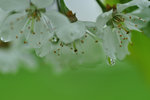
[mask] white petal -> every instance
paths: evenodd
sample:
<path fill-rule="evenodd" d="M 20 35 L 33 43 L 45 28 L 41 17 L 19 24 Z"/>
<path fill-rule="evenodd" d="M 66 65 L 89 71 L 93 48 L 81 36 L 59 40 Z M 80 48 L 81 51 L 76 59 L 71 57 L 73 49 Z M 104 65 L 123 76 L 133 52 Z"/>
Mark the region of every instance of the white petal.
<path fill-rule="evenodd" d="M 146 8 L 142 9 L 139 9 L 131 13 L 142 18 L 143 19 L 147 21 L 150 20 L 150 15 L 149 11 L 150 13 L 150 8 Z"/>
<path fill-rule="evenodd" d="M 29 8 L 29 0 L 0 0 L 0 8 L 4 9 L 5 10 L 11 11 L 16 10 L 16 11 L 21 10 L 23 10 L 27 8 L 28 6 Z"/>
<path fill-rule="evenodd" d="M 139 27 L 135 26 L 137 25 L 135 24 L 130 21 L 126 21 L 124 22 L 126 26 L 129 30 L 135 30 L 141 32 L 141 30 L 137 28 Z"/>
<path fill-rule="evenodd" d="M 31 2 L 37 6 L 39 8 L 44 8 L 48 7 L 52 4 L 54 0 L 31 0 Z"/>
<path fill-rule="evenodd" d="M 51 50 L 51 42 L 46 42 L 42 47 L 35 49 L 37 55 L 41 57 L 43 57 L 49 54 Z"/>
<path fill-rule="evenodd" d="M 22 42 L 18 41 L 16 42 L 15 40 L 15 42 L 11 42 L 11 46 L 10 47 L 6 49 L 2 49 L 1 47 L 0 52 L 0 72 L 5 73 L 10 73 L 14 72 L 13 73 L 17 71 L 20 64 L 21 63 L 26 64 L 29 68 L 33 68 L 35 65 L 35 59 L 31 53 L 29 53 L 29 49 L 25 48 L 20 44 Z"/>
<path fill-rule="evenodd" d="M 112 18 L 112 9 L 111 11 L 104 13 L 103 13 L 100 15 L 99 16 L 97 19 L 96 24 L 97 27 L 100 31 L 103 30 L 103 29 L 108 21 Z"/>
<path fill-rule="evenodd" d="M 113 33 L 111 28 L 110 27 L 106 27 L 108 28 L 105 28 L 104 32 L 103 35 L 104 33 L 103 38 L 103 45 L 104 51 L 108 57 L 113 58 L 117 58 L 115 57 L 116 49 L 116 42 L 115 42 L 117 39 L 116 35 Z"/>
<path fill-rule="evenodd" d="M 125 19 L 125 24 L 127 27 L 132 27 L 131 30 L 135 30 L 140 31 L 139 29 L 147 24 L 144 22 L 147 20 L 145 20 L 141 17 L 137 16 L 139 15 L 136 16 L 136 14 L 130 13 L 127 14 L 122 14 L 122 15 Z M 127 25 L 128 25 L 129 26 L 127 26 Z M 130 29 L 131 28 L 129 28 L 129 29 Z"/>
<path fill-rule="evenodd" d="M 51 35 L 53 35 L 50 30 L 48 26 L 43 23 L 43 21 L 40 21 L 36 22 L 35 20 L 34 26 L 34 30 L 35 34 L 32 33 L 30 29 L 26 29 L 25 32 L 26 30 L 25 38 L 26 36 L 26 41 L 30 47 L 34 48 L 38 48 L 42 46 L 44 44 L 45 44 L 48 39 Z M 28 28 L 27 26 L 26 28 Z"/>
<path fill-rule="evenodd" d="M 105 52 L 108 57 L 112 59 L 116 59 L 123 60 L 126 56 L 126 55 L 130 54 L 128 50 L 128 48 L 129 40 L 122 40 L 124 39 L 120 38 L 120 34 L 117 32 L 120 31 L 119 29 L 115 28 L 113 29 L 109 27 L 107 27 L 106 29 L 105 27 L 103 38 L 103 47 Z M 124 30 L 124 33 L 120 33 L 122 34 L 126 34 Z M 130 39 L 130 36 L 129 37 Z"/>
<path fill-rule="evenodd" d="M 148 0 L 132 0 L 135 1 L 137 6 L 140 8 L 148 8 L 150 4 L 150 1 Z"/>
<path fill-rule="evenodd" d="M 131 1 L 127 3 L 121 4 L 117 4 L 117 10 L 119 13 L 128 8 L 136 5 L 136 0 L 132 0 L 134 1 Z"/>
<path fill-rule="evenodd" d="M 16 13 L 18 14 L 14 14 L 7 17 L 4 22 L 1 28 L 1 37 L 6 41 L 10 41 L 15 39 L 17 39 L 15 38 L 20 36 L 20 32 L 24 26 L 25 22 L 26 22 L 27 18 L 24 13 Z"/>
<path fill-rule="evenodd" d="M 130 54 L 129 50 L 128 49 L 129 41 L 125 40 L 127 41 L 124 41 L 123 45 L 122 43 L 122 47 L 119 47 L 118 45 L 117 50 L 116 56 L 119 60 L 123 60 L 126 56 Z"/>
<path fill-rule="evenodd" d="M 123 60 L 126 56 L 130 54 L 129 50 L 128 50 L 128 46 L 130 41 L 131 42 L 130 38 L 131 38 L 131 34 L 129 34 L 130 35 L 126 34 L 126 32 L 124 30 L 119 30 L 119 29 L 117 29 L 116 27 L 114 31 L 116 33 L 116 38 L 118 36 L 120 37 L 119 35 L 121 34 L 123 37 L 127 37 L 128 38 L 128 40 L 124 40 L 122 38 L 120 38 L 120 41 L 119 40 L 116 40 L 116 46 L 115 47 L 116 47 L 116 58 L 120 60 Z M 120 34 L 118 34 L 118 31 L 120 31 Z M 122 43 L 120 43 L 122 41 Z M 121 44 L 121 47 L 120 47 Z M 127 36 L 128 35 L 128 36 Z"/>
<path fill-rule="evenodd" d="M 86 28 L 83 23 L 79 22 L 74 22 L 76 23 L 71 23 L 58 28 L 57 30 L 56 28 L 56 32 L 55 30 L 56 34 L 61 41 L 67 44 L 70 43 L 71 43 L 76 40 L 81 38 L 83 35 L 84 37 L 84 35 L 86 32 Z"/>
<path fill-rule="evenodd" d="M 83 21 L 83 24 L 86 26 L 87 30 L 94 34 L 96 34 L 98 30 L 97 31 L 96 23 L 94 22 L 89 22 Z"/>
<path fill-rule="evenodd" d="M 5 11 L 0 8 L 0 26 L 4 20 L 8 14 L 9 13 Z"/>
<path fill-rule="evenodd" d="M 80 21 L 84 24 L 85 24 L 86 27 L 96 27 L 96 23 L 94 22 L 84 21 Z"/>
<path fill-rule="evenodd" d="M 58 27 L 63 26 L 70 23 L 67 17 L 66 17 L 60 13 L 59 13 L 55 11 L 48 11 L 50 12 L 46 12 L 46 15 L 49 19 L 50 20 L 50 24 L 52 24 L 53 28 L 54 28 Z"/>
<path fill-rule="evenodd" d="M 55 52 L 53 51 L 60 49 L 60 45 L 59 44 L 61 43 L 57 42 L 59 43 L 53 43 L 48 40 L 45 44 L 42 45 L 42 47 L 38 48 L 35 49 L 37 55 L 41 57 L 47 56 L 48 54 L 53 53 Z"/>
<path fill-rule="evenodd" d="M 127 8 L 134 6 L 138 6 L 140 8 L 146 8 L 150 5 L 150 1 L 146 0 L 133 0 L 129 2 L 124 4 L 118 4 L 117 7 L 117 11 L 120 12 L 121 12 Z"/>

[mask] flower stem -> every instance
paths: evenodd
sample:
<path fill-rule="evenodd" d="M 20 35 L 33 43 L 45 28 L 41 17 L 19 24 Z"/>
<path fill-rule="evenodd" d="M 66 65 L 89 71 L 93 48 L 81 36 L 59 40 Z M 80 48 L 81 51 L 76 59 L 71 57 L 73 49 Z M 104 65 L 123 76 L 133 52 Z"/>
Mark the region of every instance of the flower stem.
<path fill-rule="evenodd" d="M 65 0 L 57 0 L 57 4 L 59 12 L 60 12 L 66 16 L 70 21 L 72 23 L 77 21 L 78 20 L 75 13 L 74 15 L 71 10 L 67 7 L 64 1 Z"/>
<path fill-rule="evenodd" d="M 102 9 L 103 12 L 106 12 L 107 11 L 105 5 L 100 1 L 102 0 L 96 0 L 96 1 Z"/>
<path fill-rule="evenodd" d="M 65 14 L 69 11 L 70 11 L 67 7 L 64 1 L 65 0 L 57 0 L 57 4 L 59 12 L 63 13 L 61 14 Z"/>

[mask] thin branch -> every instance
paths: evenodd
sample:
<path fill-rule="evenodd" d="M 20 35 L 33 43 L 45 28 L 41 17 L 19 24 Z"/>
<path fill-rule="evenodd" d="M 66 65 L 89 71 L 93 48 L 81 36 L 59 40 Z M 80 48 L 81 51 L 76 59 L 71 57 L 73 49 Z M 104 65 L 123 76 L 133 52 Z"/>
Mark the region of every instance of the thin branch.
<path fill-rule="evenodd" d="M 102 0 L 96 0 L 96 1 L 102 9 L 103 12 L 106 12 L 107 11 L 105 5 L 100 1 Z"/>

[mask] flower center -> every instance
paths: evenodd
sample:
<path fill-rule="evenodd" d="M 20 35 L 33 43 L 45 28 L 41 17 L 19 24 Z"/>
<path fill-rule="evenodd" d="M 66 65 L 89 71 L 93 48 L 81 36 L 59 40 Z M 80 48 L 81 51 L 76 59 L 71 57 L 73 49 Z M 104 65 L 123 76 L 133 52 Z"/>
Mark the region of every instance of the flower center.
<path fill-rule="evenodd" d="M 28 17 L 32 19 L 32 18 L 35 19 L 37 20 L 35 21 L 40 21 L 41 16 L 41 12 L 45 12 L 46 10 L 47 9 L 43 8 L 38 9 L 34 4 L 30 3 L 30 8 L 26 9 L 26 10 Z"/>
<path fill-rule="evenodd" d="M 120 15 L 117 15 L 113 16 L 113 22 L 117 23 L 121 23 L 125 21 L 125 19 Z"/>

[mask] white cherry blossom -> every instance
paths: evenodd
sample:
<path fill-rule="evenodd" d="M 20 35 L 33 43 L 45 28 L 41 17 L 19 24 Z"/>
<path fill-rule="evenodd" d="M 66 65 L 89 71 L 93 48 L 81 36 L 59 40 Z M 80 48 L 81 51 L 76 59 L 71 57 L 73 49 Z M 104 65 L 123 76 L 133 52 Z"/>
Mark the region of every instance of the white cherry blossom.
<path fill-rule="evenodd" d="M 105 52 L 108 59 L 109 64 L 114 64 L 114 60 L 119 59 L 119 60 L 123 60 L 126 56 L 126 55 L 130 54 L 128 50 L 128 46 L 130 42 L 132 45 L 131 38 L 131 31 L 134 30 L 139 31 L 141 32 L 139 28 L 140 25 L 146 21 L 139 17 L 129 13 L 125 14 L 123 11 L 127 8 L 134 6 L 137 6 L 142 7 L 145 3 L 145 7 L 147 5 L 146 1 L 149 3 L 147 0 L 142 1 L 140 0 L 133 0 L 133 1 L 123 4 L 118 4 L 116 8 L 112 8 L 114 9 L 107 12 L 101 14 L 97 19 L 97 20 L 96 24 L 99 31 L 98 35 L 102 40 L 103 48 Z"/>

